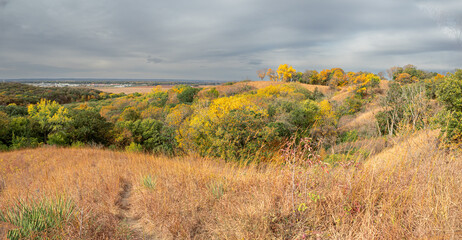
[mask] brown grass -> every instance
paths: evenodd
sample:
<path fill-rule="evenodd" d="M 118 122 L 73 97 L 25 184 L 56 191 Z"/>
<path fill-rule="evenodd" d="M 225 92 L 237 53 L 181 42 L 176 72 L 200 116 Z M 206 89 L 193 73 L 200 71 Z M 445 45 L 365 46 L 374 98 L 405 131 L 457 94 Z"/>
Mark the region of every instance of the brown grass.
<path fill-rule="evenodd" d="M 95 89 L 104 92 L 118 94 L 122 93 L 129 94 L 136 93 L 134 92 L 141 93 L 150 93 L 155 86 L 137 86 L 135 87 L 92 87 L 92 89 Z M 173 87 L 174 86 L 164 85 L 160 85 L 161 90 L 167 90 Z"/>
<path fill-rule="evenodd" d="M 246 89 L 248 90 L 259 89 L 274 85 L 285 84 L 287 83 L 283 82 L 261 81 L 249 81 L 247 82 L 238 82 L 231 85 L 206 86 L 202 86 L 204 87 L 204 91 L 206 91 L 212 88 L 215 88 L 220 94 L 225 96 L 229 95 L 233 95 L 236 91 L 238 94 L 240 89 Z M 318 90 L 324 94 L 330 94 L 333 92 L 332 91 L 328 86 L 316 85 L 305 84 L 301 83 L 296 83 L 303 87 L 311 91 L 315 91 L 316 87 Z M 231 92 L 231 94 L 228 93 Z"/>
<path fill-rule="evenodd" d="M 461 154 L 437 149 L 437 131 L 422 131 L 412 135 L 401 136 L 394 146 L 355 166 L 330 168 L 328 173 L 317 167 L 305 169 L 299 168 L 293 173 L 289 167 L 265 166 L 250 166 L 246 167 L 195 157 L 168 158 L 87 148 L 81 149 L 67 149 L 50 147 L 10 152 L 0 154 L 0 172 L 4 187 L 0 194 L 0 209 L 4 210 L 20 198 L 34 199 L 46 196 L 64 195 L 74 201 L 78 207 L 77 217 L 67 230 L 65 238 L 90 239 L 120 239 L 149 237 L 156 239 L 388 239 L 453 239 L 462 237 L 462 174 Z M 145 186 L 142 179 L 150 175 L 156 185 L 151 188 Z M 292 213 L 292 203 L 297 206 L 296 212 Z M 295 192 L 296 199 L 292 200 L 291 195 Z"/>

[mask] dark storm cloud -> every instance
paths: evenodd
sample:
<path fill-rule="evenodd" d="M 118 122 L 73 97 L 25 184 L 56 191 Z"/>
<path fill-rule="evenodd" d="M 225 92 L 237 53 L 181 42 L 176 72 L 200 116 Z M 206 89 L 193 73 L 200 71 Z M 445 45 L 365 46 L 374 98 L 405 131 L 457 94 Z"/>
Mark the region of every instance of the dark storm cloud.
<path fill-rule="evenodd" d="M 264 67 L 275 67 L 282 63 L 290 64 L 300 71 L 338 66 L 350 70 L 382 71 L 391 66 L 411 63 L 423 68 L 454 69 L 457 62 L 462 62 L 460 42 L 462 4 L 455 0 L 442 1 L 394 0 L 385 1 L 351 0 L 278 1 L 274 0 L 158 1 L 134 0 L 129 2 L 121 0 L 89 0 L 73 1 L 69 0 L 15 1 L 0 0 L 0 29 L 0 78 L 13 78 L 33 75 L 37 77 L 108 77 L 222 79 L 230 80 L 248 77 L 255 78 L 255 70 Z"/>

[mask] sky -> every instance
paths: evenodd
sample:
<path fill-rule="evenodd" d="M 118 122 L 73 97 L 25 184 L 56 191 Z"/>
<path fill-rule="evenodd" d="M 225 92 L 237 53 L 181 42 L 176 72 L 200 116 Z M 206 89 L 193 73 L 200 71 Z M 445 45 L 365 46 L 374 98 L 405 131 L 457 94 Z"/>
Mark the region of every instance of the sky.
<path fill-rule="evenodd" d="M 462 0 L 334 0 L 174 0 L 170 1 L 146 0 L 0 0 L 0 79 L 15 78 L 125 78 L 213 80 L 232 80 L 257 79 L 256 70 L 267 68 L 276 68 L 281 64 L 289 64 L 299 71 L 340 67 L 347 71 L 367 71 L 378 73 L 391 67 L 412 64 L 422 69 L 444 73 L 462 67 Z"/>

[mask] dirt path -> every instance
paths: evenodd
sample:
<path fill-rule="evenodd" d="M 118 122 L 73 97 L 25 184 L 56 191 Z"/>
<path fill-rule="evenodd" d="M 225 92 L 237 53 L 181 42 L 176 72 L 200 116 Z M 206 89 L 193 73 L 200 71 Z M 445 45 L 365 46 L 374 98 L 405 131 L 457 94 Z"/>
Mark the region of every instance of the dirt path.
<path fill-rule="evenodd" d="M 116 200 L 115 203 L 118 208 L 118 212 L 117 217 L 126 224 L 133 234 L 132 239 L 138 239 L 146 240 L 157 239 L 153 236 L 148 234 L 140 228 L 138 223 L 139 217 L 134 214 L 131 210 L 131 203 L 130 199 L 132 190 L 132 184 L 125 179 L 121 178 L 119 181 L 120 191 Z"/>

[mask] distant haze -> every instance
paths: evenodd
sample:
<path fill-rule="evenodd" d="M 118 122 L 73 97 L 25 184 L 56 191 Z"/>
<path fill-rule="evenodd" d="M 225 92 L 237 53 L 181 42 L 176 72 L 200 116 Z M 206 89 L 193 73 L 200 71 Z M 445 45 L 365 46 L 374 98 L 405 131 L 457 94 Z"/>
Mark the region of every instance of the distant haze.
<path fill-rule="evenodd" d="M 312 0 L 308 1 L 238 0 L 179 0 L 175 1 L 119 0 L 0 0 L 0 78 L 102 78 L 240 80 L 247 78 L 256 79 L 256 70 L 269 67 L 273 68 L 283 63 L 289 64 L 299 71 L 340 67 L 348 71 L 364 70 L 374 72 L 384 71 L 391 66 L 412 64 L 422 69 L 444 72 L 462 67 L 462 0 L 387 0 L 383 1 L 361 0 Z"/>

